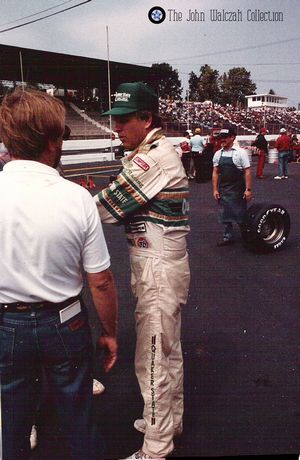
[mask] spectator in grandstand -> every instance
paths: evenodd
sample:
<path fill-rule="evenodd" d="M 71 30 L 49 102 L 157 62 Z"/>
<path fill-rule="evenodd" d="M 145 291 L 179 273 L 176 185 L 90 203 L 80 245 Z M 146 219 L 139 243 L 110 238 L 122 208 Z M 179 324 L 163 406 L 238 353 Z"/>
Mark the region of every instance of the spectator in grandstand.
<path fill-rule="evenodd" d="M 192 179 L 194 178 L 191 174 L 190 176 L 191 160 L 191 152 L 190 139 L 190 135 L 188 131 L 184 132 L 184 137 L 179 144 L 181 149 L 182 153 L 181 159 L 188 179 Z"/>
<path fill-rule="evenodd" d="M 247 207 L 247 202 L 252 198 L 251 183 L 251 172 L 249 159 L 246 151 L 233 145 L 236 135 L 235 131 L 230 127 L 227 129 L 221 129 L 219 135 L 222 142 L 222 148 L 215 153 L 213 159 L 213 173 L 212 177 L 213 193 L 214 200 L 217 200 L 220 208 L 220 222 L 224 225 L 223 238 L 217 245 L 224 246 L 232 244 L 234 241 L 233 222 L 237 222 L 240 226 L 244 224 L 244 220 Z"/>
<path fill-rule="evenodd" d="M 267 154 L 268 154 L 268 143 L 264 135 L 268 133 L 268 130 L 264 127 L 260 129 L 260 133 L 257 136 L 255 140 L 251 145 L 257 148 L 258 150 L 258 160 L 256 172 L 256 177 L 260 179 L 264 178 L 263 173 L 263 172 Z"/>
<path fill-rule="evenodd" d="M 194 132 L 194 136 L 191 137 L 190 142 L 191 149 L 192 153 L 192 157 L 194 162 L 195 170 L 195 180 L 199 183 L 204 181 L 203 174 L 203 161 L 204 159 L 202 155 L 204 149 L 206 144 L 205 139 L 205 138 L 200 135 L 201 131 L 201 128 L 197 127 Z"/>
<path fill-rule="evenodd" d="M 11 160 L 0 174 L 0 196 L 6 195 L 9 188 L 9 199 L 0 201 L 0 277 L 1 281 L 0 300 L 0 321 L 2 329 L 0 336 L 0 365 L 3 459 L 30 459 L 30 434 L 39 398 L 42 369 L 50 385 L 54 404 L 59 416 L 61 428 L 73 460 L 90 460 L 95 458 L 97 440 L 92 435 L 91 417 L 92 399 L 93 346 L 86 310 L 80 294 L 83 286 L 81 267 L 85 268 L 94 303 L 105 334 L 98 339 L 98 344 L 106 350 L 105 370 L 109 371 L 116 361 L 117 353 L 116 327 L 117 309 L 116 291 L 110 267 L 110 260 L 96 207 L 90 194 L 81 187 L 61 177 L 55 169 L 60 161 L 65 118 L 65 109 L 60 101 L 44 92 L 18 89 L 4 98 L 0 108 L 0 134 L 11 156 Z"/>
<path fill-rule="evenodd" d="M 287 135 L 287 131 L 284 127 L 280 129 L 280 135 L 277 139 L 275 145 L 278 151 L 278 156 L 279 166 L 278 175 L 273 178 L 275 179 L 288 179 L 288 166 L 289 152 L 291 145 L 291 140 L 290 136 Z"/>
<path fill-rule="evenodd" d="M 189 284 L 189 266 L 186 245 L 186 236 L 189 230 L 187 213 L 188 209 L 188 182 L 182 163 L 173 146 L 162 133 L 162 123 L 158 114 L 158 97 L 150 88 L 141 82 L 122 83 L 117 89 L 113 108 L 102 115 L 112 114 L 114 128 L 126 149 L 132 151 L 123 161 L 123 169 L 114 182 L 107 188 L 101 191 L 95 198 L 103 222 L 124 224 L 129 247 L 131 270 L 131 283 L 133 292 L 137 299 L 135 315 L 137 337 L 135 359 L 135 369 L 144 401 L 143 418 L 135 421 L 134 427 L 145 435 L 141 449 L 128 458 L 136 459 L 163 458 L 172 452 L 174 447 L 173 437 L 182 433 L 183 401 L 183 360 L 180 340 L 181 306 L 186 303 Z"/>

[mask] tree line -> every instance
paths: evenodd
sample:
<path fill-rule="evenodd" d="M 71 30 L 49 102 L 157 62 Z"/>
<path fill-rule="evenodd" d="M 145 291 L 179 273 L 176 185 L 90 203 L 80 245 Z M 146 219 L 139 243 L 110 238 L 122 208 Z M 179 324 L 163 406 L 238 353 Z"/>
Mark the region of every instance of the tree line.
<path fill-rule="evenodd" d="M 256 85 L 251 79 L 251 73 L 247 71 L 245 67 L 235 67 L 220 75 L 218 71 L 214 69 L 207 64 L 201 67 L 198 75 L 192 71 L 189 75 L 189 85 L 188 94 L 184 98 L 193 101 L 202 102 L 206 100 L 210 100 L 214 103 L 218 103 L 222 105 L 230 104 L 244 106 L 246 101 L 245 96 L 256 93 Z M 152 64 L 154 86 L 160 97 L 173 100 L 178 99 L 182 100 L 182 87 L 177 70 L 172 68 L 168 63 Z"/>

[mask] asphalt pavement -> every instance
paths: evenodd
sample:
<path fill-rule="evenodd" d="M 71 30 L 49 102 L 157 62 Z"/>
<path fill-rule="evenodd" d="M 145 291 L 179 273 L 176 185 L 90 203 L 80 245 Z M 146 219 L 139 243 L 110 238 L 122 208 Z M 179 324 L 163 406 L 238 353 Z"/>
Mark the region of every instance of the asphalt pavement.
<path fill-rule="evenodd" d="M 269 456 L 300 453 L 300 262 L 300 163 L 289 163 L 289 180 L 273 180 L 277 172 L 276 164 L 266 164 L 265 179 L 253 181 L 254 202 L 267 202 L 284 206 L 290 214 L 291 230 L 288 240 L 280 250 L 267 254 L 255 254 L 245 248 L 236 228 L 236 244 L 226 247 L 215 246 L 223 233 L 217 218 L 217 208 L 212 196 L 210 182 L 200 184 L 190 181 L 191 201 L 190 223 L 191 227 L 188 243 L 192 278 L 188 303 L 183 309 L 182 340 L 185 364 L 185 400 L 184 431 L 176 445 L 173 457 Z M 134 372 L 134 300 L 129 287 L 130 274 L 126 241 L 122 227 L 105 225 L 104 229 L 112 261 L 112 267 L 118 287 L 120 307 L 119 324 L 119 359 L 114 369 L 106 376 L 101 368 L 101 357 L 96 358 L 95 377 L 101 379 L 107 390 L 100 396 L 95 397 L 95 418 L 104 437 L 106 446 L 106 459 L 123 459 L 141 447 L 143 435 L 134 430 L 133 421 L 142 416 L 142 401 Z M 39 434 L 39 444 L 31 457 L 35 460 L 67 460 L 50 401 L 45 407 Z M 99 331 L 89 292 L 85 287 L 84 296 L 89 307 L 94 338 Z M 92 195 L 107 183 L 107 175 L 93 177 L 98 188 L 91 190 Z M 255 158 L 251 168 L 255 176 Z"/>

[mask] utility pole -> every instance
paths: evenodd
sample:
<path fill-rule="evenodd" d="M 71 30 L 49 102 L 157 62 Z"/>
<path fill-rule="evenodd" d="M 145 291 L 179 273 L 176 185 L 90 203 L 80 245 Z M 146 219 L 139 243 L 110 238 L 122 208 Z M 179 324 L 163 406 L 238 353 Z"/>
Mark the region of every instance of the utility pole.
<path fill-rule="evenodd" d="M 109 50 L 109 43 L 108 26 L 106 26 L 107 42 L 107 68 L 108 88 L 108 96 L 109 106 L 109 110 L 111 110 L 111 92 L 110 73 L 110 69 Z M 114 161 L 115 157 L 112 147 L 112 118 L 110 114 L 109 116 L 109 120 L 110 138 L 111 150 L 112 158 Z"/>

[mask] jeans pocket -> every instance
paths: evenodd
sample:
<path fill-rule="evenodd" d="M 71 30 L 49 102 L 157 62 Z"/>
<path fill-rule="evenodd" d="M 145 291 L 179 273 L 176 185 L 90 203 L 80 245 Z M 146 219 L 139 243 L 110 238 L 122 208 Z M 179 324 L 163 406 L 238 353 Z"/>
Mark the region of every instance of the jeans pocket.
<path fill-rule="evenodd" d="M 64 347 L 64 349 L 68 358 L 77 358 L 84 355 L 88 352 L 93 352 L 93 347 L 91 333 L 89 324 L 88 319 L 82 315 L 78 315 L 67 322 L 62 324 L 56 324 L 57 333 Z"/>
<path fill-rule="evenodd" d="M 5 326 L 0 325 L 0 368 L 4 368 L 13 365 L 13 356 L 15 337 L 15 330 L 16 329 Z"/>

